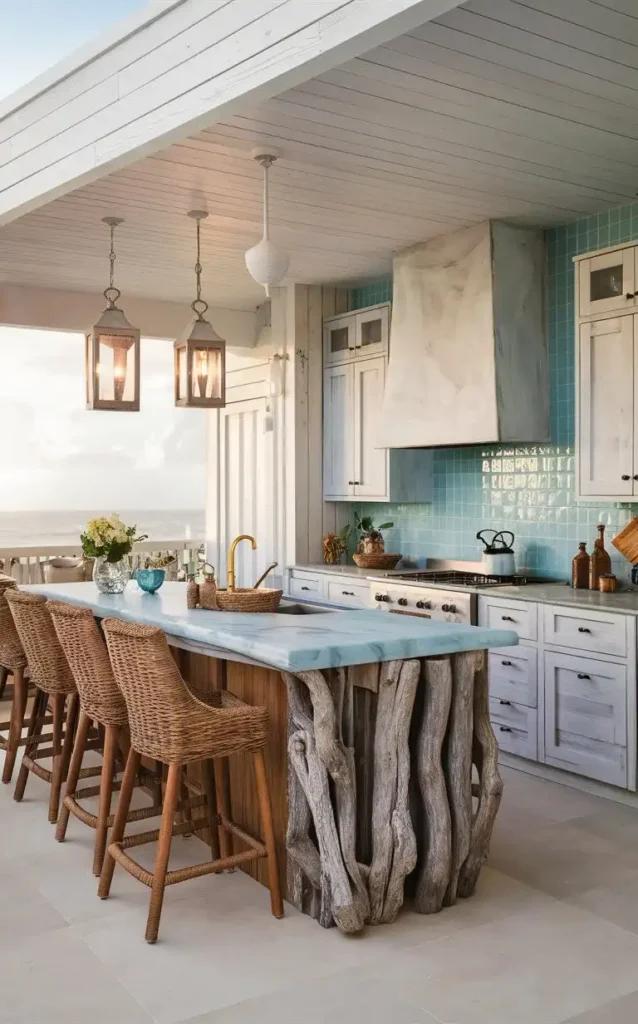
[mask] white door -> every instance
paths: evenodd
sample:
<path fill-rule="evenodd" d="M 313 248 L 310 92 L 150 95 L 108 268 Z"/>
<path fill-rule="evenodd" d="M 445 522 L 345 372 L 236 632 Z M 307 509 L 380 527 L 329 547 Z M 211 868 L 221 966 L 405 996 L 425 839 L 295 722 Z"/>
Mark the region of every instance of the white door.
<path fill-rule="evenodd" d="M 239 534 L 249 534 L 255 538 L 258 548 L 253 551 L 249 542 L 243 540 L 236 549 L 236 572 L 237 586 L 251 586 L 274 559 L 275 479 L 273 430 L 266 430 L 267 399 L 259 398 L 231 403 L 220 411 L 216 429 L 209 433 L 209 444 L 216 449 L 210 452 L 209 464 L 217 469 L 209 483 L 208 517 L 207 530 L 209 560 L 214 560 L 219 586 L 226 587 L 228 546 Z"/>
<path fill-rule="evenodd" d="M 579 421 L 577 425 L 579 482 L 579 494 L 583 496 L 614 496 L 620 498 L 634 494 L 634 458 L 633 453 L 634 431 L 634 316 L 624 316 L 581 324 L 579 340 Z"/>
<path fill-rule="evenodd" d="M 354 411 L 354 363 L 334 366 L 324 370 L 323 389 L 323 490 L 325 500 L 343 500 L 354 495 L 353 423 Z"/>
<path fill-rule="evenodd" d="M 581 317 L 616 311 L 621 312 L 631 311 L 636 304 L 636 288 L 635 247 L 628 248 L 582 260 L 579 264 L 579 309 Z"/>
<path fill-rule="evenodd" d="M 363 357 L 383 355 L 387 355 L 388 351 L 389 327 L 389 305 L 384 305 L 377 308 L 356 313 L 355 342 L 357 357 Z"/>
<path fill-rule="evenodd" d="M 323 361 L 324 367 L 338 364 L 354 358 L 356 341 L 355 336 L 355 327 L 356 323 L 354 314 L 349 314 L 342 317 L 325 322 L 323 328 Z"/>
<path fill-rule="evenodd" d="M 375 447 L 379 413 L 382 401 L 385 381 L 386 356 L 374 358 L 354 363 L 354 493 L 356 497 L 371 500 L 388 500 L 388 450 Z"/>
<path fill-rule="evenodd" d="M 565 654 L 546 650 L 544 654 L 545 724 L 545 759 L 546 763 L 615 785 L 627 787 L 627 669 L 625 665 L 594 659 L 588 656 Z"/>

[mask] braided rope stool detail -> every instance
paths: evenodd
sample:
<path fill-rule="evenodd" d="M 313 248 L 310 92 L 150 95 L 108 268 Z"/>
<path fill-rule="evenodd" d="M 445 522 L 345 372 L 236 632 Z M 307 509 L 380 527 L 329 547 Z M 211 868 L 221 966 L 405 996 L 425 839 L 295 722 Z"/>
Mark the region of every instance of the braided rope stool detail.
<path fill-rule="evenodd" d="M 22 735 L 27 704 L 28 684 L 25 678 L 25 671 L 27 660 L 14 623 L 5 594 L 10 589 L 16 589 L 17 583 L 12 577 L 0 573 L 0 700 L 11 701 L 11 713 L 8 732 L 6 736 L 0 733 L 0 748 L 6 752 L 2 776 L 3 783 L 10 783 L 19 746 L 26 744 L 26 739 Z M 11 689 L 7 689 L 8 675 L 12 675 L 13 685 Z"/>
<path fill-rule="evenodd" d="M 283 918 L 283 905 L 279 885 L 270 798 L 266 780 L 263 751 L 268 738 L 268 715 L 265 708 L 248 706 L 225 690 L 211 696 L 211 704 L 201 702 L 186 686 L 170 653 L 166 638 L 158 628 L 105 618 L 103 628 L 116 682 L 122 691 L 127 707 L 132 740 L 116 816 L 97 892 L 100 898 L 108 898 L 116 861 L 151 890 L 145 939 L 152 944 L 157 938 L 165 888 L 180 881 L 222 871 L 259 858 L 267 858 L 272 914 Z M 203 863 L 168 872 L 172 836 L 207 827 L 206 818 L 174 825 L 183 765 L 206 760 L 207 793 L 210 813 L 216 804 L 220 811 L 216 816 L 222 855 Z M 253 838 L 231 820 L 218 760 L 242 750 L 253 754 L 264 841 Z M 134 777 L 142 756 L 154 758 L 169 766 L 160 830 L 123 837 Z M 146 870 L 125 851 L 133 847 L 159 839 L 153 872 Z M 242 841 L 249 850 L 234 854 L 229 851 L 231 835 Z"/>
<path fill-rule="evenodd" d="M 108 828 L 112 826 L 114 817 L 111 813 L 112 793 L 122 787 L 116 778 L 116 754 L 118 749 L 127 748 L 128 717 L 124 697 L 115 682 L 105 644 L 93 615 L 89 609 L 50 600 L 47 606 L 60 644 L 70 668 L 78 690 L 81 711 L 55 838 L 60 842 L 65 840 L 70 813 L 96 831 L 94 847 L 93 873 L 100 877 L 106 846 Z M 100 786 L 77 790 L 91 722 L 97 722 L 104 730 L 104 745 Z M 151 806 L 130 811 L 126 821 L 136 821 L 161 815 L 161 784 L 158 798 Z M 90 813 L 78 801 L 99 795 L 98 815 Z"/>
<path fill-rule="evenodd" d="M 45 597 L 9 588 L 5 592 L 18 635 L 28 661 L 30 674 L 36 688 L 36 694 L 28 726 L 27 739 L 14 794 L 15 801 L 22 801 L 30 772 L 50 783 L 49 822 L 57 822 L 61 788 L 68 769 L 77 717 L 78 696 L 71 672 L 59 643 L 48 611 Z M 47 737 L 42 731 L 48 702 L 52 705 L 52 735 Z M 49 757 L 53 758 L 52 770 L 45 769 L 39 761 Z M 52 747 L 42 750 L 40 745 L 48 738 Z"/>

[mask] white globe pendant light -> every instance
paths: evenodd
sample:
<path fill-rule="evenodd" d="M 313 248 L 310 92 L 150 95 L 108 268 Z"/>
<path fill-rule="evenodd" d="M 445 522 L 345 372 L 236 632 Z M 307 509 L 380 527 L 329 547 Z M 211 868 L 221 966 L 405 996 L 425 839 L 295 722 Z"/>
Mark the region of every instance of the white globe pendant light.
<path fill-rule="evenodd" d="M 270 297 L 270 289 L 281 282 L 288 270 L 290 259 L 287 253 L 275 247 L 270 240 L 269 236 L 268 183 L 268 171 L 279 155 L 276 150 L 259 147 L 252 150 L 252 156 L 263 167 L 263 236 L 260 242 L 245 253 L 245 260 L 247 268 L 254 280 L 264 287 L 267 297 Z"/>

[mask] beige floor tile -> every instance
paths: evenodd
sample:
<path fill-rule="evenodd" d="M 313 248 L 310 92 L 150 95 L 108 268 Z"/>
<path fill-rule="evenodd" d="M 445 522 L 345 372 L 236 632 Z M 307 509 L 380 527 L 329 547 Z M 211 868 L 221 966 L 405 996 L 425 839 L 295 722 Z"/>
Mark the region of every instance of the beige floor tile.
<path fill-rule="evenodd" d="M 634 990 L 638 957 L 638 938 L 581 910 L 557 902 L 551 907 L 545 906 L 390 956 L 358 971 L 362 984 L 370 978 L 401 999 L 422 1008 L 447 1024 L 558 1024 L 573 1015 Z"/>
<path fill-rule="evenodd" d="M 396 1024 L 437 1024 L 435 1018 L 423 1011 L 389 995 L 384 988 L 373 981 L 367 981 L 364 987 L 349 971 L 338 975 L 331 975 L 320 980 L 237 1004 L 193 1018 L 184 1024 L 302 1024 Z"/>
<path fill-rule="evenodd" d="M 638 809 L 607 801 L 605 806 L 595 813 L 572 820 L 570 824 L 598 836 L 608 839 L 621 846 L 627 846 L 633 850 L 638 849 Z"/>
<path fill-rule="evenodd" d="M 633 933 L 638 934 L 638 880 L 620 882 L 617 886 L 595 888 L 575 895 L 568 900 L 570 904 L 579 906 Z M 637 970 L 637 985 L 638 983 L 638 968 Z"/>
<path fill-rule="evenodd" d="M 626 996 L 617 999 L 565 1021 L 564 1024 L 635 1024 L 638 1019 L 638 991 L 634 991 Z"/>
<path fill-rule="evenodd" d="M 609 805 L 610 801 L 569 787 L 540 778 L 502 765 L 500 769 L 504 784 L 502 808 L 506 816 L 517 811 L 525 814 L 530 813 L 535 817 L 542 818 L 548 824 L 593 814 Z"/>
<path fill-rule="evenodd" d="M 38 891 L 31 873 L 16 862 L 2 861 L 0 865 L 0 950 L 20 939 L 67 927 L 67 921 Z"/>
<path fill-rule="evenodd" d="M 149 1024 L 152 1020 L 91 952 L 84 943 L 67 928 L 20 941 L 2 950 L 1 966 L 2 984 L 0 999 L 0 1019 L 7 1024 L 72 1024 Z"/>
<path fill-rule="evenodd" d="M 567 898 L 590 889 L 638 879 L 638 847 L 621 846 L 606 838 L 580 828 L 571 821 L 565 821 L 526 833 L 522 831 L 502 831 L 493 837 L 489 862 L 491 867 L 558 898 Z"/>

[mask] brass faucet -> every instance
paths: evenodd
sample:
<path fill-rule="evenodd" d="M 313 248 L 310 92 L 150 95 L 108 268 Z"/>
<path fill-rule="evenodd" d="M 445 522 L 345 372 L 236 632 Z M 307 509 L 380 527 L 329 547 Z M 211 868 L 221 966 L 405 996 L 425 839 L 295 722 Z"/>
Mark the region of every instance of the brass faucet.
<path fill-rule="evenodd" d="M 235 591 L 235 553 L 238 543 L 243 540 L 250 540 L 253 551 L 257 548 L 257 544 L 254 538 L 249 535 L 240 535 L 233 540 L 229 550 L 228 562 L 227 587 L 229 591 Z"/>

